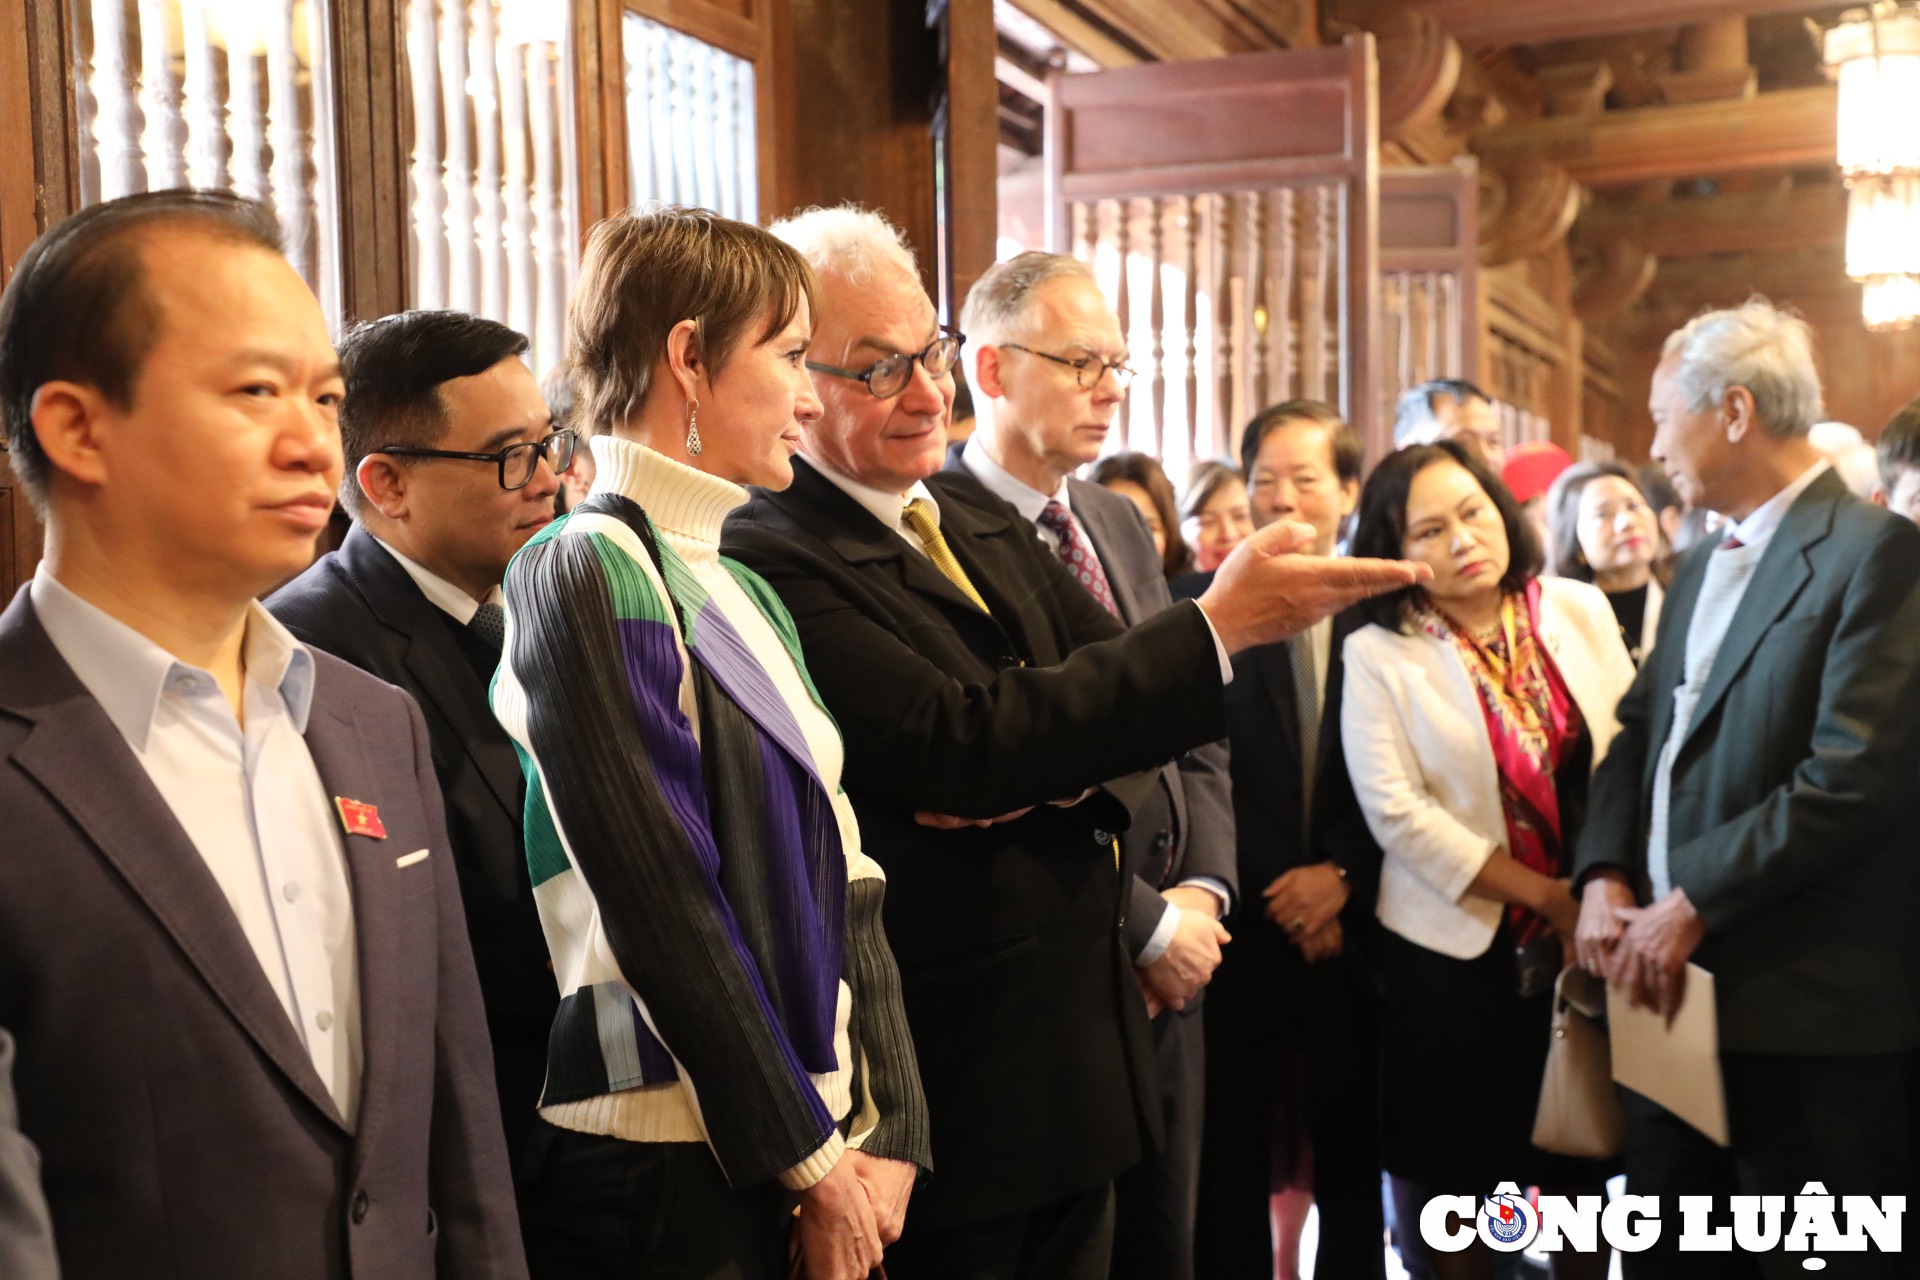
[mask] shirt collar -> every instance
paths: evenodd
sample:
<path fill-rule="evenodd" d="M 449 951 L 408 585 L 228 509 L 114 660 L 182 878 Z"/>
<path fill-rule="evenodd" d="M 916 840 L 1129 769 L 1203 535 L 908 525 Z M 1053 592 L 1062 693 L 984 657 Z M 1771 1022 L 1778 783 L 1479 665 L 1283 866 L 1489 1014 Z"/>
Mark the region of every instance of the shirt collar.
<path fill-rule="evenodd" d="M 1768 540 L 1781 524 L 1788 510 L 1798 498 L 1831 465 L 1823 457 L 1741 521 L 1731 526 L 1728 532 L 1746 546 L 1756 546 Z"/>
<path fill-rule="evenodd" d="M 376 542 L 397 561 L 419 588 L 428 601 L 464 626 L 471 622 L 481 603 L 457 586 L 398 551 L 390 543 L 368 530 Z M 497 603 L 503 598 L 497 584 L 488 593 L 487 601 Z"/>
<path fill-rule="evenodd" d="M 1013 506 L 1027 521 L 1037 523 L 1049 502 L 1058 502 L 1071 513 L 1067 482 L 1064 476 L 1054 493 L 1050 495 L 1035 489 L 1009 472 L 991 456 L 976 432 L 963 446 L 961 459 L 986 488 Z"/>
<path fill-rule="evenodd" d="M 212 673 L 183 662 L 134 629 L 72 592 L 54 577 L 43 560 L 30 585 L 30 601 L 51 642 L 126 741 L 136 750 L 144 751 L 159 703 L 168 681 L 181 674 L 196 674 L 212 682 Z M 314 656 L 256 600 L 249 603 L 243 647 L 248 681 L 278 691 L 297 732 L 305 734 L 315 684 Z"/>
<path fill-rule="evenodd" d="M 917 481 L 903 494 L 894 494 L 848 478 L 810 456 L 807 460 L 823 477 L 840 489 L 889 529 L 897 533 L 902 531 L 902 514 L 907 504 L 916 499 L 924 500 L 930 509 L 935 527 L 940 523 L 938 503 L 923 481 Z"/>

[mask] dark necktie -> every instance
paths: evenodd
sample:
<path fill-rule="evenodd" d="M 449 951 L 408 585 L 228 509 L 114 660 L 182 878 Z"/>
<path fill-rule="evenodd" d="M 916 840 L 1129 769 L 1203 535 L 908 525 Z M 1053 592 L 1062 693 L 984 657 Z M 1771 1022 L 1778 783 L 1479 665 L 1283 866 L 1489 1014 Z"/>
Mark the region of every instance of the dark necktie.
<path fill-rule="evenodd" d="M 1104 608 L 1117 616 L 1119 612 L 1108 580 L 1099 559 L 1088 541 L 1074 523 L 1066 507 L 1056 499 L 1048 502 L 1038 518 L 1038 524 L 1056 538 L 1059 557 L 1080 582 Z"/>
<path fill-rule="evenodd" d="M 1317 753 L 1322 715 L 1320 682 L 1315 655 L 1312 627 L 1289 640 L 1302 759 L 1302 827 L 1309 825 L 1317 767 Z"/>
<path fill-rule="evenodd" d="M 480 604 L 467 625 L 468 632 L 478 643 L 484 646 L 488 654 L 497 662 L 504 646 L 504 609 L 499 603 L 488 602 Z"/>
<path fill-rule="evenodd" d="M 1716 549 L 1725 551 L 1738 549 L 1746 545 L 1738 537 L 1735 533 L 1729 532 Z"/>

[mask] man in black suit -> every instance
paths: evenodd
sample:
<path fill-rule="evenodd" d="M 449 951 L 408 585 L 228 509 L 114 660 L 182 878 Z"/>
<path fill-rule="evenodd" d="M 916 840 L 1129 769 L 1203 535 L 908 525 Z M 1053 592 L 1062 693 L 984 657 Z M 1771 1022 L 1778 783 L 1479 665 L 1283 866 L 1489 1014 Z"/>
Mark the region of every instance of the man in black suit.
<path fill-rule="evenodd" d="M 1209 992 L 1207 1105 L 1197 1273 L 1206 1280 L 1266 1280 L 1275 1273 L 1275 1250 L 1296 1247 L 1308 1190 L 1320 1213 L 1314 1273 L 1362 1280 L 1385 1273 L 1375 1094 L 1374 998 L 1363 960 L 1370 933 L 1380 858 L 1347 778 L 1339 731 L 1343 641 L 1361 620 L 1350 612 L 1322 622 L 1283 644 L 1261 646 L 1238 654 L 1227 698 L 1242 901 L 1227 923 L 1237 938 Z M 1255 526 L 1296 519 L 1315 529 L 1314 555 L 1333 556 L 1342 523 L 1357 502 L 1364 446 L 1329 405 L 1292 400 L 1262 412 L 1244 430 L 1242 454 Z"/>
<path fill-rule="evenodd" d="M 301 639 L 408 691 L 425 712 L 493 1044 L 495 1073 L 510 1153 L 520 1170 L 545 1072 L 547 1038 L 559 997 L 530 888 L 521 828 L 523 785 L 514 747 L 488 706 L 488 687 L 502 651 L 500 588 L 507 562 L 553 515 L 554 497 L 572 450 L 572 436 L 552 433 L 548 408 L 525 361 L 526 338 L 495 322 L 452 311 L 410 311 L 362 325 L 347 335 L 339 348 L 347 394 L 339 414 L 346 466 L 340 499 L 357 520 L 342 545 L 267 600 L 267 607 Z"/>
<path fill-rule="evenodd" d="M 1158 767 L 1224 732 L 1223 667 L 1238 648 L 1283 636 L 1368 593 L 1415 579 L 1410 565 L 1355 562 L 1332 570 L 1288 553 L 1306 534 L 1289 524 L 1264 531 L 1225 564 L 1208 596 L 1123 630 L 1011 508 L 966 476 L 939 475 L 958 339 L 942 335 L 907 248 L 877 215 L 848 209 L 816 210 L 774 227 L 812 262 L 820 279 L 813 356 L 825 415 L 804 427 L 792 488 L 758 495 L 728 526 L 727 550 L 769 579 L 795 617 L 814 679 L 847 740 L 846 787 L 890 882 L 887 916 L 932 1117 L 935 1178 L 914 1200 L 906 1233 L 887 1261 L 896 1280 L 944 1276 L 1104 1280 L 1108 1270 L 1112 1178 L 1140 1160 L 1159 1111 L 1143 1002 L 1121 934 L 1127 904 L 1115 836 L 1153 780 L 1105 786 L 1106 780 Z"/>
<path fill-rule="evenodd" d="M 1102 606 L 1131 626 L 1172 606 L 1160 559 L 1142 518 L 1130 501 L 1069 474 L 1098 455 L 1130 374 L 1119 324 L 1084 263 L 1063 255 L 1028 252 L 989 268 L 972 288 L 962 313 L 979 424 L 966 444 L 949 446 L 947 470 L 965 472 L 1013 506 Z M 1223 742 L 1195 748 L 1162 769 L 1122 841 L 1124 870 L 1131 876 L 1126 943 L 1151 1007 L 1162 1006 L 1152 1021 L 1166 1136 L 1164 1148 L 1116 1181 L 1113 1277 L 1176 1280 L 1192 1275 L 1204 1084 L 1204 1036 L 1197 993 L 1218 966 L 1226 933 L 1219 923 L 1236 893 L 1232 808 Z"/>
<path fill-rule="evenodd" d="M 1577 938 L 1580 959 L 1639 1005 L 1670 1011 L 1683 996 L 1689 959 L 1713 973 L 1731 1149 L 1725 1151 L 1649 1099 L 1628 1093 L 1627 1172 L 1632 1191 L 1663 1196 L 1795 1196 L 1811 1181 L 1835 1196 L 1902 1194 L 1908 1173 L 1905 1059 L 1920 1037 L 1911 946 L 1919 894 L 1911 844 L 1920 749 L 1920 529 L 1852 496 L 1806 438 L 1821 402 L 1806 323 L 1757 301 L 1697 318 L 1670 338 L 1652 381 L 1653 453 L 1687 501 L 1728 515 L 1728 537 L 1692 549 L 1674 574 L 1654 651 L 1619 707 L 1620 732 L 1596 775 L 1574 875 L 1583 903 Z M 1795 1254 L 1676 1253 L 1670 1231 L 1653 1250 L 1625 1255 L 1629 1277 L 1799 1275 Z M 1878 1252 L 1828 1254 L 1830 1275 L 1894 1276 L 1899 1264 Z"/>
<path fill-rule="evenodd" d="M 345 1280 L 349 1277 L 525 1277 L 479 996 L 422 715 L 405 694 L 295 639 L 254 598 L 310 561 L 340 478 L 338 362 L 317 302 L 279 250 L 278 229 L 264 206 L 226 193 L 165 191 L 95 205 L 51 229 L 27 252 L 0 302 L 0 405 L 14 467 L 47 523 L 47 558 L 0 617 L 0 1023 L 15 1040 L 20 1129 L 36 1146 L 66 1280 L 272 1276 L 279 1280 Z"/>

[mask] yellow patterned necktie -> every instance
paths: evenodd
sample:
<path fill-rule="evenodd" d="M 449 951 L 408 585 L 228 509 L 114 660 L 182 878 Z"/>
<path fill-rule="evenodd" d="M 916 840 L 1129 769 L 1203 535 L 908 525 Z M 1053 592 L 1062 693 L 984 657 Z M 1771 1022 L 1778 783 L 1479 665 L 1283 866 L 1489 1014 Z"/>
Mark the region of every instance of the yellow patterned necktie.
<path fill-rule="evenodd" d="M 907 503 L 903 512 L 903 522 L 920 541 L 933 565 L 984 613 L 992 613 L 958 561 L 940 531 L 931 509 L 932 505 L 928 499 L 916 498 Z"/>

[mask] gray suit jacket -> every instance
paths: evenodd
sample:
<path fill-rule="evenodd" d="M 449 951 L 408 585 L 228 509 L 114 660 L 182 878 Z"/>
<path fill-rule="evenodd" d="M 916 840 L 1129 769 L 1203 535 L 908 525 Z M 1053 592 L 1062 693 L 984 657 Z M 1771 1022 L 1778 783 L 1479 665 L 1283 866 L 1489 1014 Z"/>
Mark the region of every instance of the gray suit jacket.
<path fill-rule="evenodd" d="M 1122 844 L 1135 878 L 1127 923 L 1129 948 L 1136 955 L 1146 945 L 1160 917 L 1158 889 L 1196 876 L 1217 880 L 1238 897 L 1236 839 L 1227 744 L 1224 740 L 1195 748 L 1161 770 L 1160 783 L 1141 807 Z M 1099 486 L 1071 478 L 1068 483 L 1074 513 L 1087 530 L 1126 624 L 1135 625 L 1172 605 L 1161 562 L 1144 521 L 1130 501 Z"/>
<path fill-rule="evenodd" d="M 1670 869 L 1708 928 L 1694 960 L 1715 974 L 1722 1050 L 1786 1054 L 1885 1054 L 1920 1043 L 1912 951 L 1920 872 L 1912 847 L 1920 794 L 1920 528 L 1852 497 L 1830 470 L 1798 497 L 1769 543 L 1725 635 L 1671 774 Z M 1645 893 L 1645 849 L 1656 765 L 1672 725 L 1673 691 L 1682 679 L 1687 634 L 1713 545 L 1707 542 L 1683 559 L 1667 595 L 1655 647 L 1619 707 L 1621 728 L 1593 781 L 1587 822 L 1576 851 L 1576 882 L 1603 865 L 1625 868 Z"/>
<path fill-rule="evenodd" d="M 8 834 L 0 864 L 0 1023 L 17 1039 L 20 1128 L 38 1147 L 66 1280 L 202 1280 L 207 1277 L 273 1276 L 278 1280 L 411 1280 L 435 1276 L 520 1278 L 526 1275 L 491 1078 L 487 1039 L 426 731 L 418 707 L 396 690 L 320 652 L 306 740 L 327 793 L 376 804 L 388 838 L 345 838 L 359 959 L 364 1075 L 357 1127 L 346 1128 L 212 875 L 116 729 L 48 640 L 24 587 L 0 617 L 0 825 Z M 396 860 L 424 847 L 430 856 L 403 868 Z"/>
<path fill-rule="evenodd" d="M 58 1280 L 59 1272 L 47 1205 L 41 1186 L 39 1156 L 32 1143 L 19 1132 L 19 1116 L 12 1089 L 13 1039 L 0 1029 L 0 1275 L 12 1280 Z"/>

